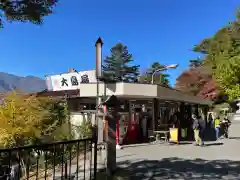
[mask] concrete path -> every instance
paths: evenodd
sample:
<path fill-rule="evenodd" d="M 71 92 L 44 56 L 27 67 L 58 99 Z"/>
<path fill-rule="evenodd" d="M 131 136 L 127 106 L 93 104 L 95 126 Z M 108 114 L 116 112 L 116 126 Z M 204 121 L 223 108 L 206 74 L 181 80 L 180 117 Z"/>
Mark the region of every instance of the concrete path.
<path fill-rule="evenodd" d="M 159 180 L 166 179 L 176 179 L 180 180 L 182 179 L 186 180 L 190 179 L 213 180 L 217 179 L 219 180 L 223 179 L 230 180 L 240 180 L 240 122 L 233 122 L 233 123 L 229 131 L 230 139 L 222 139 L 212 142 L 205 142 L 206 146 L 204 147 L 196 147 L 191 144 L 175 145 L 162 145 L 164 144 L 154 145 L 144 144 L 142 145 L 128 146 L 117 152 L 117 161 L 119 167 L 126 168 L 130 172 L 129 177 L 132 179 L 142 180 L 153 179 Z"/>

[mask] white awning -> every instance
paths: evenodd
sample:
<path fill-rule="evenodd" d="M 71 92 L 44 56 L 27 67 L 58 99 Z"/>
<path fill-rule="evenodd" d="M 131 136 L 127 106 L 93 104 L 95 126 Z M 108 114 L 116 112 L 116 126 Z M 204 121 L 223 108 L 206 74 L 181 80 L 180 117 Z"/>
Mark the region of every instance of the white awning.
<path fill-rule="evenodd" d="M 99 83 L 99 95 L 104 97 L 105 93 L 107 96 L 112 95 L 119 97 L 134 99 L 152 99 L 154 98 L 166 100 L 179 101 L 196 104 L 207 105 L 211 105 L 213 101 L 206 100 L 202 98 L 190 95 L 174 89 L 164 87 L 157 85 L 146 84 L 130 83 L 124 83 L 120 82 L 122 83 L 110 84 Z M 80 91 L 80 97 L 96 97 L 97 91 L 97 84 L 95 83 L 90 83 L 88 84 L 80 84 L 78 87 Z"/>

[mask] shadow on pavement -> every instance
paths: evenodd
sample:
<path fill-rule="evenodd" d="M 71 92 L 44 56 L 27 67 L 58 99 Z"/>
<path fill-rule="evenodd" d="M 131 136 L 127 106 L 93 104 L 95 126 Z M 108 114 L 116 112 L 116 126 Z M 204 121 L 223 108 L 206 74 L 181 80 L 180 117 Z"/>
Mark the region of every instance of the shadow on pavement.
<path fill-rule="evenodd" d="M 124 149 L 132 147 L 136 147 L 149 146 L 165 145 L 173 146 L 176 145 L 176 146 L 183 145 L 189 145 L 194 143 L 195 142 L 184 141 L 180 141 L 179 144 L 177 144 L 173 142 L 167 142 L 161 141 L 158 143 L 143 143 L 139 144 L 123 145 L 122 148 Z"/>
<path fill-rule="evenodd" d="M 117 158 L 121 158 L 133 156 L 136 154 L 129 154 L 127 155 L 117 156 Z"/>
<path fill-rule="evenodd" d="M 193 142 L 181 141 L 180 141 L 178 145 L 187 145 L 195 143 Z"/>
<path fill-rule="evenodd" d="M 240 137 L 229 137 L 229 139 L 240 140 Z"/>
<path fill-rule="evenodd" d="M 228 179 L 228 180 L 232 179 L 237 180 L 235 179 L 240 179 L 240 161 L 218 160 L 209 161 L 202 159 L 198 159 L 192 160 L 173 157 L 174 158 L 165 158 L 159 161 L 155 160 L 144 160 L 136 162 L 125 161 L 118 163 L 119 167 L 125 166 L 120 170 L 125 172 L 125 175 L 121 178 L 126 179 L 138 180 L 153 179 L 195 179 L 209 180 L 218 179 Z"/>
<path fill-rule="evenodd" d="M 134 144 L 124 145 L 122 147 L 123 149 L 133 147 L 139 147 L 146 146 L 157 145 L 153 143 L 136 143 L 138 144 Z"/>
<path fill-rule="evenodd" d="M 221 142 L 216 143 L 218 142 L 214 143 L 209 143 L 204 145 L 207 146 L 219 146 L 224 144 Z"/>

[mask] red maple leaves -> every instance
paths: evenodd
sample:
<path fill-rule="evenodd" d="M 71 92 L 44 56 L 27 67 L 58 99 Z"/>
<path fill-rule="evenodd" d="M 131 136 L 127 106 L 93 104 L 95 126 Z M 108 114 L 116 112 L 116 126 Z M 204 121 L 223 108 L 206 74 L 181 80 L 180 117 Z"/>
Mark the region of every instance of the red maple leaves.
<path fill-rule="evenodd" d="M 177 79 L 175 86 L 175 88 L 184 92 L 190 93 L 190 94 L 202 97 L 206 99 L 208 99 L 212 100 L 216 99 L 219 94 L 219 89 L 218 91 L 217 83 L 213 80 L 212 75 L 211 69 L 207 67 L 205 67 L 201 66 L 203 67 L 191 68 L 183 72 Z"/>

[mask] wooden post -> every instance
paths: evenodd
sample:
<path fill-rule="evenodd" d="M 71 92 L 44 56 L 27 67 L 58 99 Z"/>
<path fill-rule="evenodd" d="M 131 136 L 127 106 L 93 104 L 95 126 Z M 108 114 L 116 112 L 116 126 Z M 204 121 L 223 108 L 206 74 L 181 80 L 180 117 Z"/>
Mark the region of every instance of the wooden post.
<path fill-rule="evenodd" d="M 115 172 L 116 168 L 116 122 L 118 118 L 119 120 L 119 113 L 118 113 L 120 105 L 118 98 L 116 96 L 112 96 L 110 97 L 102 104 L 107 106 L 107 113 L 105 118 L 107 122 L 108 126 L 107 131 L 107 137 L 106 158 L 107 162 L 106 165 L 106 169 L 108 177 L 112 177 L 110 176 Z"/>
<path fill-rule="evenodd" d="M 108 110 L 106 118 L 108 126 L 107 130 L 107 155 L 106 153 L 107 157 L 107 172 L 108 176 L 110 176 L 115 172 L 116 168 L 116 123 L 117 115 L 116 108 L 114 107 L 109 107 Z"/>

